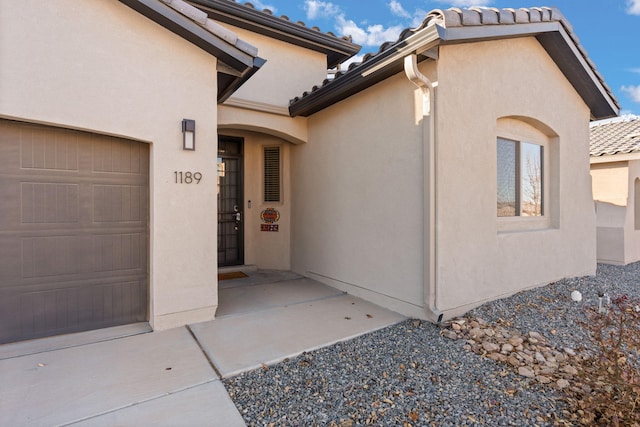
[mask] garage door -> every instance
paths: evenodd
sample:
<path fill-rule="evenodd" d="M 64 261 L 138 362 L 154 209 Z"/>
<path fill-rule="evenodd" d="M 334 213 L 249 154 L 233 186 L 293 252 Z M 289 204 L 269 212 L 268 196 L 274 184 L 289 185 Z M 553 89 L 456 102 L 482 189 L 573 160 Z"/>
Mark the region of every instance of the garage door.
<path fill-rule="evenodd" d="M 143 321 L 148 320 L 148 167 L 149 149 L 146 144 L 93 134 L 0 120 L 0 343 L 4 343 Z"/>

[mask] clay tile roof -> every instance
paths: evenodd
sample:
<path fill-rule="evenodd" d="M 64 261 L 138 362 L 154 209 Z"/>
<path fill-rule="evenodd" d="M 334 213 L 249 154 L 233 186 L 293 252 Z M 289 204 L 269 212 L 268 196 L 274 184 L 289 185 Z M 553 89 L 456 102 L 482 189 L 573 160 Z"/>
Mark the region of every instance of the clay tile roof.
<path fill-rule="evenodd" d="M 350 42 L 352 41 L 352 37 L 349 35 L 338 37 L 332 32 L 329 31 L 324 33 L 333 37 Z M 241 3 L 236 0 L 231 0 L 245 7 L 253 9 L 258 10 L 251 2 L 247 2 Z M 275 17 L 272 10 L 266 8 L 261 10 L 261 12 Z M 285 21 L 290 21 L 289 17 L 285 15 L 281 15 L 279 18 Z M 296 24 L 307 28 L 305 22 L 301 21 L 297 21 Z M 320 32 L 322 32 L 320 28 L 316 26 L 311 27 L 311 29 Z"/>
<path fill-rule="evenodd" d="M 509 8 L 502 9 L 473 7 L 468 9 L 455 8 L 445 9 L 436 9 L 429 12 L 423 21 L 418 27 L 404 29 L 396 41 L 389 41 L 382 44 L 377 53 L 365 55 L 360 63 L 353 63 L 346 72 L 342 71 L 336 73 L 333 79 L 325 80 L 322 86 L 331 86 L 338 80 L 351 73 L 358 73 L 360 67 L 377 60 L 379 56 L 388 49 L 399 44 L 412 35 L 429 26 L 436 24 L 445 28 L 473 27 L 488 26 L 528 24 L 550 22 L 556 22 L 560 23 L 577 48 L 582 58 L 587 64 L 606 92 L 608 96 L 619 110 L 620 106 L 615 96 L 600 74 L 582 46 L 571 25 L 557 8 L 544 7 L 522 8 L 517 9 Z M 314 92 L 308 91 L 290 101 L 290 105 L 295 104 Z"/>
<path fill-rule="evenodd" d="M 360 50 L 360 46 L 352 42 L 351 36 L 338 37 L 333 32 L 323 32 L 317 27 L 307 27 L 305 23 L 301 21 L 293 22 L 287 15 L 276 16 L 271 9 L 258 10 L 251 2 L 241 2 L 234 0 L 183 0 L 207 13 L 211 19 L 247 30 L 323 53 L 327 55 L 327 66 L 331 68 L 351 57 Z"/>
<path fill-rule="evenodd" d="M 590 155 L 593 157 L 610 155 L 636 153 L 640 152 L 640 117 L 636 116 L 625 116 L 615 119 L 598 122 L 593 122 L 590 127 Z"/>
<path fill-rule="evenodd" d="M 254 57 L 258 55 L 258 49 L 252 45 L 239 39 L 236 34 L 220 25 L 208 17 L 206 13 L 191 5 L 182 0 L 161 0 L 161 1 L 196 23 L 214 35 L 224 40 L 228 43 L 240 50 Z"/>
<path fill-rule="evenodd" d="M 443 10 L 438 8 L 429 12 L 421 24 L 415 28 L 408 28 L 402 31 L 397 41 L 387 41 L 379 47 L 377 54 L 366 54 L 360 63 L 352 63 L 347 72 L 337 72 L 332 80 L 325 80 L 325 84 L 330 84 L 337 79 L 343 76 L 360 65 L 372 60 L 379 54 L 412 35 L 430 25 L 439 24 L 446 28 L 464 27 L 473 26 L 515 24 L 548 21 L 562 21 L 565 28 L 572 29 L 558 9 L 552 8 L 512 9 L 482 8 L 475 7 L 470 9 L 452 8 Z M 294 103 L 313 92 L 308 91 L 303 93 L 301 97 L 296 97 L 289 102 Z M 577 42 L 577 36 L 573 39 Z"/>

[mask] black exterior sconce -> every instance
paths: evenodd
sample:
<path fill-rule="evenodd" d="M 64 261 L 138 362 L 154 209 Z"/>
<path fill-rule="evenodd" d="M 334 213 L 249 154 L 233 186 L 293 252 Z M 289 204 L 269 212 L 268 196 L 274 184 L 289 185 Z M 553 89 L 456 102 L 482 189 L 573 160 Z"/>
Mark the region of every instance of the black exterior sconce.
<path fill-rule="evenodd" d="M 187 119 L 183 119 L 182 122 L 183 144 L 183 149 L 188 150 L 195 151 L 195 120 Z"/>

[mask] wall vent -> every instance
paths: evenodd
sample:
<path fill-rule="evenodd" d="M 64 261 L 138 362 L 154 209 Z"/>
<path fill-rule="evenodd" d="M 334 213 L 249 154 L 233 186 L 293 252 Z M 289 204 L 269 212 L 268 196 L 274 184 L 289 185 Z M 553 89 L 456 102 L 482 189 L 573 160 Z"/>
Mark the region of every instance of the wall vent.
<path fill-rule="evenodd" d="M 280 147 L 264 147 L 264 202 L 281 202 L 281 152 Z"/>

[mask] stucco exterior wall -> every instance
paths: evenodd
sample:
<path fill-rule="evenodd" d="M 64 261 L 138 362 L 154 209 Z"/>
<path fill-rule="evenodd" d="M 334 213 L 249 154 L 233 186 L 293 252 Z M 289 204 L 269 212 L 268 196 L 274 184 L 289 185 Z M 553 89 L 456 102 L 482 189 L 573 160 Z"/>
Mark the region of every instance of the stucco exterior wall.
<path fill-rule="evenodd" d="M 594 200 L 613 204 L 626 207 L 629 189 L 628 184 L 629 175 L 628 162 L 613 162 L 609 163 L 600 163 L 591 165 L 592 186 L 593 196 Z"/>
<path fill-rule="evenodd" d="M 628 200 L 626 210 L 625 233 L 625 264 L 633 262 L 640 261 L 640 160 L 633 160 L 629 162 L 629 170 L 627 187 L 628 189 Z"/>
<path fill-rule="evenodd" d="M 625 265 L 632 262 L 640 261 L 640 160 L 616 161 L 613 157 L 611 162 L 591 164 L 591 173 L 593 180 L 593 196 L 596 204 L 597 222 L 597 239 L 598 262 L 617 265 Z"/>
<path fill-rule="evenodd" d="M 437 66 L 431 61 L 420 64 L 422 72 L 437 83 L 435 112 L 436 128 L 436 252 L 437 308 L 450 318 L 486 301 L 570 276 L 594 274 L 596 265 L 595 218 L 589 173 L 588 144 L 589 109 L 535 39 L 530 38 L 441 46 Z M 292 147 L 292 171 L 294 200 L 292 266 L 298 272 L 412 316 L 424 317 L 423 261 L 434 255 L 423 250 L 422 121 L 416 115 L 416 89 L 400 74 L 310 117 L 308 144 Z M 545 216 L 541 218 L 511 218 L 499 220 L 496 211 L 496 137 L 513 135 L 539 139 L 545 143 Z"/>
<path fill-rule="evenodd" d="M 597 220 L 597 258 L 598 262 L 617 265 L 624 265 L 626 256 L 625 246 L 625 226 L 627 214 L 627 207 L 599 201 L 595 201 Z"/>
<path fill-rule="evenodd" d="M 151 144 L 150 175 L 150 322 L 156 330 L 213 318 L 217 305 L 216 246 L 216 171 L 217 134 L 216 111 L 216 59 L 115 0 L 81 2 L 66 0 L 44 2 L 37 0 L 2 1 L 0 15 L 0 117 L 9 118 L 118 136 Z M 196 119 L 196 152 L 182 150 L 181 122 L 183 118 Z M 203 176 L 201 184 L 181 185 L 174 182 L 174 171 L 200 171 Z"/>
<path fill-rule="evenodd" d="M 257 47 L 259 51 L 259 56 L 267 61 L 256 74 L 237 91 L 233 94 L 232 98 L 252 101 L 265 104 L 288 107 L 290 99 L 300 95 L 305 91 L 310 90 L 312 86 L 321 83 L 326 77 L 326 55 L 236 27 L 221 23 L 234 32 L 243 40 Z"/>
<path fill-rule="evenodd" d="M 629 187 L 629 167 L 628 162 L 612 162 L 608 163 L 591 164 L 592 188 L 593 196 L 596 208 L 597 238 L 597 260 L 602 263 L 618 265 L 625 265 L 627 256 L 626 243 Z"/>
<path fill-rule="evenodd" d="M 640 160 L 630 160 L 628 161 L 591 164 L 591 173 L 594 179 L 593 192 L 597 207 L 598 247 L 598 262 L 619 265 L 640 261 Z"/>
<path fill-rule="evenodd" d="M 594 274 L 596 265 L 595 218 L 589 173 L 589 110 L 579 96 L 534 38 L 522 38 L 442 47 L 440 51 L 437 103 L 437 186 L 438 308 L 453 314 L 464 311 L 482 302 L 566 277 Z M 496 213 L 496 139 L 502 131 L 498 126 L 500 119 L 509 117 L 547 137 L 549 145 L 544 152 L 550 157 L 545 165 L 547 188 L 545 218 L 516 218 L 498 219 Z"/>
<path fill-rule="evenodd" d="M 292 269 L 297 272 L 411 316 L 421 316 L 423 303 L 422 278 L 423 249 L 422 244 L 422 117 L 416 120 L 414 108 L 416 87 L 400 74 L 313 115 L 309 120 L 309 143 L 292 147 L 293 226 L 292 247 Z M 432 63 L 422 71 L 434 77 L 435 68 Z"/>
<path fill-rule="evenodd" d="M 226 104 L 218 105 L 218 127 L 222 133 L 228 129 L 260 133 L 274 136 L 295 144 L 305 143 L 308 139 L 307 118 L 301 117 L 290 118 L 287 113 L 276 113 L 253 110 L 250 103 L 244 107 L 225 105 Z"/>

